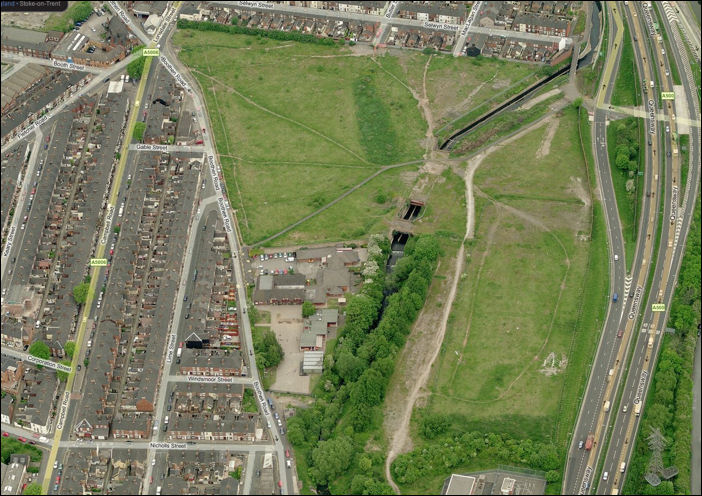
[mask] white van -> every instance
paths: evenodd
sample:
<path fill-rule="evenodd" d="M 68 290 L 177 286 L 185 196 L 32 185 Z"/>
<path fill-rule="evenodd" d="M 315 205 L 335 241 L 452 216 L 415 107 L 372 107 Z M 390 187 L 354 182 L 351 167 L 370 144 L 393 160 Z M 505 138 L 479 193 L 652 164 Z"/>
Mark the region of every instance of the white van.
<path fill-rule="evenodd" d="M 614 256 L 614 260 L 617 261 L 619 260 L 618 254 L 615 254 Z"/>
<path fill-rule="evenodd" d="M 604 472 L 602 481 L 607 481 L 608 479 L 608 472 Z"/>
<path fill-rule="evenodd" d="M 620 472 L 623 473 L 625 472 L 626 466 L 626 462 L 622 462 L 620 466 Z"/>
<path fill-rule="evenodd" d="M 162 490 L 161 486 L 158 486 L 156 490 L 156 495 L 160 495 L 161 493 L 161 488 Z"/>

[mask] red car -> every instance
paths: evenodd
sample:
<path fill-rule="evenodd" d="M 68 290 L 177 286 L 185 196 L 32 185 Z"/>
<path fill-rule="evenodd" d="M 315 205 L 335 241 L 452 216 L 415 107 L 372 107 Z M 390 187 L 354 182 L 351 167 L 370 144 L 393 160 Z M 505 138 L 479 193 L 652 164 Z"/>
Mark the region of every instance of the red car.
<path fill-rule="evenodd" d="M 290 458 L 290 454 L 289 450 L 286 450 L 285 453 L 286 458 Z"/>
<path fill-rule="evenodd" d="M 9 437 L 9 433 L 7 432 L 2 432 L 2 436 L 5 437 Z"/>
<path fill-rule="evenodd" d="M 60 480 L 61 477 L 59 476 L 57 476 L 55 482 L 57 484 L 59 484 Z"/>
<path fill-rule="evenodd" d="M 28 440 L 27 439 L 23 437 L 19 437 L 17 438 L 20 442 L 24 443 Z"/>
<path fill-rule="evenodd" d="M 621 338 L 623 336 L 624 330 L 625 329 L 619 329 L 617 336 L 619 338 Z"/>
<path fill-rule="evenodd" d="M 279 481 L 278 484 L 279 487 L 282 488 L 282 481 Z"/>

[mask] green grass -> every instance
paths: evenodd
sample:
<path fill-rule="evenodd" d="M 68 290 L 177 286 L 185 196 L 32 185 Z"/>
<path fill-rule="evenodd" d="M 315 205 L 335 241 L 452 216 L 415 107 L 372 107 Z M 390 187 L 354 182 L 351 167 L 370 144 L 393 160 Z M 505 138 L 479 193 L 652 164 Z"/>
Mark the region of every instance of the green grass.
<path fill-rule="evenodd" d="M 69 8 L 64 12 L 58 12 L 50 16 L 47 20 L 42 31 L 49 31 L 53 30 L 67 32 L 71 30 L 76 22 L 86 20 L 92 12 L 92 7 L 90 1 L 81 1 L 79 2 L 71 2 Z"/>
<path fill-rule="evenodd" d="M 548 227 L 547 233 L 510 211 L 498 209 L 487 199 L 476 196 L 476 239 L 468 244 L 467 263 L 448 322 L 447 332 L 431 382 L 430 411 L 460 415 L 467 430 L 497 431 L 520 437 L 556 441 L 564 448 L 565 440 L 557 421 L 562 401 L 577 404 L 578 383 L 590 358 L 602 305 L 600 285 L 607 281 L 599 270 L 587 273 L 589 252 L 597 247 L 601 251 L 592 260 L 599 264 L 606 255 L 604 230 L 590 243 L 580 241 L 578 235 L 590 234 L 590 213 L 573 192 L 575 177 L 587 190 L 588 176 L 580 150 L 576 112 L 570 108 L 561 119 L 548 155 L 539 159 L 535 156 L 546 130 L 546 126 L 535 130 L 487 157 L 475 174 L 475 186 L 490 196 L 502 195 L 501 201 L 533 217 Z M 566 357 L 568 374 L 559 373 L 548 377 L 539 371 L 546 356 L 553 351 L 557 362 Z M 555 305 L 565 275 L 565 287 L 557 309 Z M 518 162 L 510 159 L 518 149 L 521 158 Z M 564 388 L 565 376 L 574 387 Z M 569 269 L 564 260 L 567 254 L 570 264 Z M 553 312 L 556 316 L 549 334 Z M 601 228 L 601 215 L 596 224 Z M 587 319 L 578 318 L 586 312 Z"/>
<path fill-rule="evenodd" d="M 449 55 L 432 56 L 427 72 L 426 88 L 429 107 L 436 123 L 435 134 L 439 137 L 450 135 L 455 129 L 460 128 L 539 79 L 539 73 L 530 65 L 483 57 L 476 58 L 468 57 L 455 58 Z M 395 56 L 388 56 L 378 59 L 382 67 L 404 81 L 421 95 L 424 87 L 424 71 L 428 56 L 418 52 L 403 52 Z"/>
<path fill-rule="evenodd" d="M 584 32 L 586 21 L 587 9 L 582 9 L 579 13 L 577 18 L 576 25 L 573 31 L 572 35 L 578 35 Z"/>
<path fill-rule="evenodd" d="M 638 170 L 644 171 L 643 160 L 644 155 L 640 150 L 647 145 L 641 138 L 642 126 L 642 120 L 631 117 L 619 121 L 612 121 L 607 128 L 607 140 L 609 160 L 614 191 L 621 224 L 625 251 L 625 258 L 628 269 L 632 265 L 637 240 L 642 197 L 645 184 L 644 177 L 635 174 L 629 178 L 629 172 L 617 168 L 615 164 L 616 148 L 624 135 L 619 126 L 624 125 L 627 130 L 632 130 L 635 125 L 637 130 L 630 132 L 639 136 L 639 151 L 636 159 Z M 634 189 L 630 193 L 625 189 L 628 180 Z"/>
<path fill-rule="evenodd" d="M 348 49 L 214 32 L 178 30 L 173 41 L 182 47 L 179 57 L 191 67 L 203 90 L 208 107 L 218 109 L 211 113 L 212 131 L 223 166 L 223 178 L 246 244 L 252 244 L 276 233 L 334 199 L 378 170 L 378 166 L 421 159 L 426 127 L 416 101 L 402 83 L 381 69 L 368 57 L 351 57 Z M 394 213 L 392 203 L 361 205 L 372 198 L 367 185 L 362 192 L 355 193 L 341 203 L 356 209 L 353 218 L 347 218 L 347 212 L 338 208 L 328 209 L 320 221 L 311 220 L 286 236 L 304 244 L 322 239 L 337 241 L 346 234 L 365 238 L 368 226 L 383 225 L 383 218 Z M 374 181 L 390 200 L 409 192 L 403 181 L 396 181 L 397 174 L 385 173 Z M 289 85 L 290 81 L 304 81 L 305 85 Z M 381 179 L 386 175 L 394 180 Z"/>
<path fill-rule="evenodd" d="M 405 202 L 411 190 L 411 184 L 418 166 L 410 165 L 387 170 L 336 204 L 300 225 L 293 230 L 274 240 L 270 246 L 285 246 L 312 243 L 332 242 L 340 239 L 349 240 L 364 239 L 368 233 L 386 231 L 388 220 L 394 217 L 398 207 Z M 388 201 L 380 204 L 375 201 L 379 191 L 383 192 Z"/>
<path fill-rule="evenodd" d="M 687 183 L 687 179 L 689 170 L 689 135 L 678 135 L 678 145 L 681 163 L 680 168 L 681 177 L 680 192 L 680 202 L 684 199 L 685 188 Z"/>
<path fill-rule="evenodd" d="M 398 137 L 390 116 L 389 110 L 380 96 L 377 86 L 376 78 L 367 73 L 356 77 L 353 83 L 353 92 L 356 110 L 356 116 L 358 123 L 361 140 L 365 153 L 371 162 L 389 164 L 397 161 Z"/>
<path fill-rule="evenodd" d="M 670 71 L 673 81 L 673 85 L 680 85 L 681 81 L 680 76 L 674 56 L 672 56 L 671 45 L 669 41 L 667 30 L 661 29 L 662 36 L 664 41 L 665 48 L 669 56 L 664 58 L 669 62 L 670 66 Z M 655 8 L 656 12 L 656 16 L 660 25 L 664 25 L 660 22 L 661 18 L 661 14 Z"/>
<path fill-rule="evenodd" d="M 629 33 L 628 23 L 624 21 L 624 32 L 622 40 L 622 53 L 612 96 L 612 104 L 616 106 L 634 106 L 640 103 L 640 98 L 638 86 L 639 77 L 635 63 L 632 42 Z"/>

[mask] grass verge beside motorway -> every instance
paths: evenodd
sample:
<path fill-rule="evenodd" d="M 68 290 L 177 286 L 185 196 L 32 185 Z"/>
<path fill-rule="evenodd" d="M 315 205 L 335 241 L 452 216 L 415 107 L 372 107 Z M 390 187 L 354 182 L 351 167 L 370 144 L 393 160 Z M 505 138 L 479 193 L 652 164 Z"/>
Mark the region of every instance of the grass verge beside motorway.
<path fill-rule="evenodd" d="M 631 37 L 630 37 L 628 24 L 625 20 L 624 25 L 624 32 L 622 40 L 622 50 L 619 67 L 615 81 L 611 102 L 614 106 L 634 106 L 640 104 L 640 95 L 638 87 L 639 83 L 638 73 L 635 62 Z"/>
<path fill-rule="evenodd" d="M 645 404 L 632 458 L 628 468 L 623 494 L 689 494 L 690 490 L 692 401 L 693 388 L 692 379 L 697 328 L 700 322 L 701 292 L 701 278 L 699 269 L 701 262 L 700 198 L 698 195 L 688 237 L 668 321 L 668 327 L 673 327 L 677 332 L 673 335 L 665 334 L 660 356 Z M 662 455 L 663 467 L 677 466 L 679 473 L 672 480 L 663 482 L 654 489 L 643 477 L 649 470 L 652 454 L 647 444 L 647 439 L 653 428 L 659 429 L 668 442 Z"/>
<path fill-rule="evenodd" d="M 451 473 L 485 468 L 506 462 L 546 471 L 550 492 L 558 491 L 567 442 L 597 340 L 607 297 L 606 231 L 602 215 L 591 211 L 590 176 L 581 153 L 577 111 L 569 106 L 560 116 L 490 154 L 476 171 L 474 181 L 476 196 L 476 236 L 467 245 L 467 265 L 461 277 L 442 346 L 429 385 L 432 392 L 425 409 L 413 419 L 413 429 L 424 437 L 412 436 L 416 448 L 393 463 L 393 472 L 404 493 L 439 492 L 443 479 Z M 418 463 L 424 452 L 433 458 L 452 445 L 470 454 L 440 468 L 432 458 L 431 467 L 411 469 L 411 462 Z M 509 451 L 525 442 L 542 454 L 541 460 L 528 454 L 516 457 Z M 484 450 L 467 447 L 476 431 L 486 438 Z M 429 432 L 447 416 L 448 427 L 435 428 L 450 437 Z M 519 162 L 509 158 L 519 154 Z"/>
<path fill-rule="evenodd" d="M 638 176 L 638 171 L 644 171 L 643 155 L 640 151 L 642 144 L 640 140 L 642 119 L 629 117 L 624 119 L 611 122 L 607 128 L 607 140 L 608 152 L 614 191 L 621 224 L 624 243 L 626 263 L 629 270 L 632 264 L 637 240 L 642 196 L 645 183 L 643 176 Z"/>
<path fill-rule="evenodd" d="M 689 169 L 689 135 L 678 135 L 678 144 L 681 162 L 680 164 L 681 170 L 680 199 L 681 203 L 684 198 L 685 191 Z"/>

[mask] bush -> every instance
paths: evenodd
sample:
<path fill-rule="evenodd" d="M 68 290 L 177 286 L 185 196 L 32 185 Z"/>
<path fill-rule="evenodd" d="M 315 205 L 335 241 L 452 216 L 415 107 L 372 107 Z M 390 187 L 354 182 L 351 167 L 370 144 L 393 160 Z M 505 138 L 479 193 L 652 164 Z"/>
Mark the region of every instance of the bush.
<path fill-rule="evenodd" d="M 303 318 L 307 318 L 315 314 L 316 313 L 316 309 L 315 305 L 311 302 L 307 301 L 305 301 L 302 306 L 302 314 Z"/>

